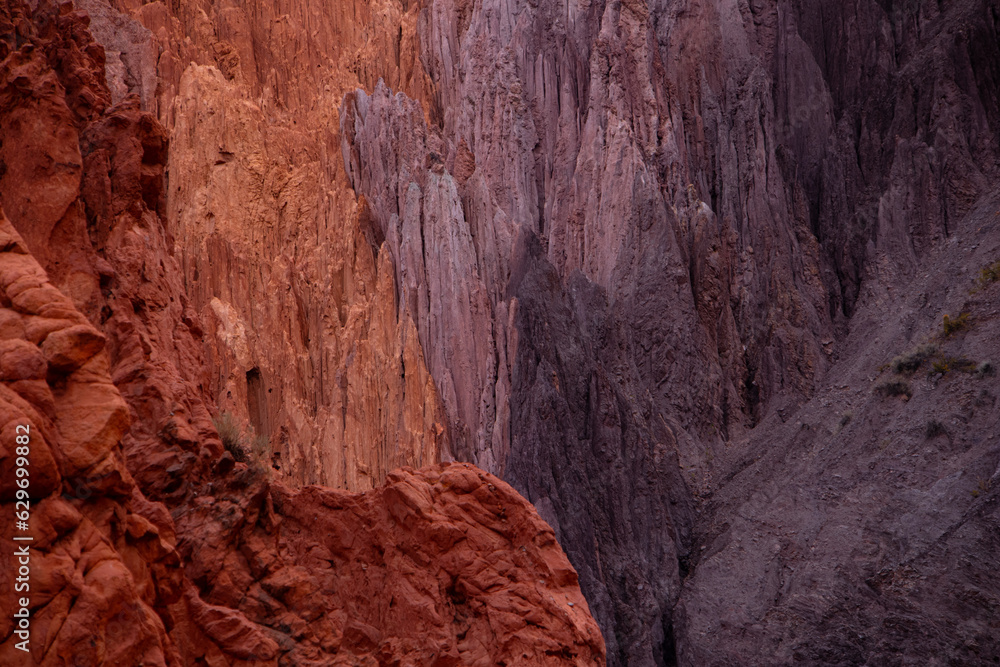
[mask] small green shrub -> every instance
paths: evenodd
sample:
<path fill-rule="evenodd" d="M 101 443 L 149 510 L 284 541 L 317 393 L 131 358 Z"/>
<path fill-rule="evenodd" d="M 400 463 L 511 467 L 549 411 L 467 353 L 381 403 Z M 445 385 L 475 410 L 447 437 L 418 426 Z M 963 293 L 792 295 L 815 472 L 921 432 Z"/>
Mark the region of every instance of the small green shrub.
<path fill-rule="evenodd" d="M 947 313 L 943 317 L 943 337 L 949 337 L 960 331 L 967 329 L 970 324 L 968 312 L 963 312 L 953 319 Z"/>
<path fill-rule="evenodd" d="M 849 410 L 844 412 L 841 416 L 839 423 L 840 430 L 848 425 L 852 421 L 853 417 L 853 412 Z"/>
<path fill-rule="evenodd" d="M 964 357 L 944 357 L 934 360 L 929 375 L 939 374 L 944 375 L 952 371 L 967 373 L 971 373 L 975 371 L 977 367 L 976 362 L 963 356 Z"/>
<path fill-rule="evenodd" d="M 246 464 L 270 476 L 272 451 L 269 440 L 265 435 L 255 435 L 252 428 L 246 431 L 238 424 L 232 413 L 225 411 L 212 420 L 223 444 L 236 461 Z"/>
<path fill-rule="evenodd" d="M 975 372 L 976 376 L 981 379 L 995 374 L 995 366 L 991 361 L 987 360 L 977 364 Z"/>
<path fill-rule="evenodd" d="M 890 368 L 897 374 L 911 374 L 917 371 L 924 363 L 935 355 L 938 351 L 937 345 L 928 343 L 919 346 L 914 350 L 902 355 L 895 357 L 890 364 Z"/>
<path fill-rule="evenodd" d="M 944 375 L 948 373 L 950 369 L 948 364 L 945 360 L 941 359 L 942 360 L 935 360 L 932 365 L 930 372 L 931 375 L 937 374 Z"/>
<path fill-rule="evenodd" d="M 963 356 L 959 357 L 947 357 L 945 360 L 951 370 L 966 373 L 971 373 L 975 371 L 977 367 L 977 365 L 975 361 Z"/>
<path fill-rule="evenodd" d="M 885 397 L 905 396 L 908 398 L 912 396 L 912 391 L 908 382 L 901 378 L 887 378 L 878 384 L 875 389 L 876 392 Z"/>
<path fill-rule="evenodd" d="M 250 453 L 243 443 L 243 435 L 242 430 L 236 422 L 231 412 L 224 411 L 217 417 L 213 419 L 213 423 L 225 448 L 233 457 L 236 461 L 246 463 L 250 461 Z"/>
<path fill-rule="evenodd" d="M 977 278 L 975 287 L 973 288 L 972 293 L 977 292 L 1000 280 L 1000 260 L 982 268 Z"/>

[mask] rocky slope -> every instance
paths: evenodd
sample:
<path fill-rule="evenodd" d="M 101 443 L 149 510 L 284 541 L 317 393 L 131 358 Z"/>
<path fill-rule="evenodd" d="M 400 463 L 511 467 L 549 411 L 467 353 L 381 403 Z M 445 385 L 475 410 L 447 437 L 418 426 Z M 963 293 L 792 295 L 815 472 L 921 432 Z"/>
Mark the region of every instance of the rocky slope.
<path fill-rule="evenodd" d="M 141 88 L 133 97 L 114 85 L 122 68 L 105 67 L 105 52 L 88 31 L 88 17 L 67 5 L 4 3 L 0 9 L 0 199 L 13 213 L 0 219 L 4 354 L 0 358 L 6 404 L 3 452 L 4 558 L 12 562 L 14 425 L 29 422 L 37 435 L 32 448 L 32 634 L 33 664 L 409 664 L 601 664 L 605 648 L 570 565 L 550 529 L 512 488 L 469 465 L 401 471 L 365 496 L 314 487 L 292 491 L 276 481 L 278 461 L 233 462 L 209 417 L 216 410 L 203 325 L 189 302 L 166 213 L 167 135 L 155 117 L 142 109 L 141 78 L 131 78 L 128 68 L 144 61 L 122 48 L 123 85 Z M 0 633 L 3 664 L 23 664 L 9 616 Z M 11 569 L 5 567 L 4 608 L 14 609 Z M 113 34 L 131 40 L 142 31 Z"/>
<path fill-rule="evenodd" d="M 737 442 L 717 468 L 725 476 L 699 516 L 693 572 L 685 583 L 678 608 L 677 645 L 678 664 L 737 664 L 747 655 L 773 655 L 775 664 L 990 664 L 1000 660 L 998 628 L 1000 589 L 994 574 L 1000 563 L 1000 421 L 998 417 L 996 361 L 1000 356 L 1000 199 L 994 192 L 951 228 L 949 240 L 922 257 L 921 269 L 907 286 L 885 273 L 864 283 L 844 346 L 855 351 L 833 367 L 825 387 L 786 420 L 773 414 L 743 442 Z M 967 324 L 947 326 L 964 312 Z"/>

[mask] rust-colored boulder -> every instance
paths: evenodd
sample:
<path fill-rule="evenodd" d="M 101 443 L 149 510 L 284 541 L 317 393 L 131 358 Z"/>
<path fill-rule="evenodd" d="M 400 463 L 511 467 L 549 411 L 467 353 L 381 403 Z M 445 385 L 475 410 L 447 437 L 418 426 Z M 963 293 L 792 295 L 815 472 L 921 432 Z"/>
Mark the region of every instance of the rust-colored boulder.
<path fill-rule="evenodd" d="M 224 607 L 230 604 L 258 624 L 271 628 L 285 662 L 302 665 L 402 664 L 413 665 L 592 665 L 604 663 L 604 642 L 579 589 L 577 576 L 549 527 L 511 486 L 469 464 L 444 464 L 419 470 L 404 468 L 390 474 L 385 485 L 360 495 L 313 486 L 297 490 L 267 482 L 263 471 L 240 464 L 234 477 L 214 483 L 194 509 L 177 518 L 188 575 L 205 585 L 204 601 L 194 615 L 219 646 L 237 643 L 260 658 L 275 651 L 265 639 L 259 639 Z M 197 647 L 180 647 L 186 663 L 205 657 Z"/>
<path fill-rule="evenodd" d="M 41 348 L 50 367 L 56 370 L 70 372 L 78 369 L 104 348 L 105 338 L 101 334 L 89 325 L 78 325 L 54 331 L 47 336 L 42 343 Z"/>
<path fill-rule="evenodd" d="M 19 339 L 5 339 L 0 344 L 0 380 L 9 381 L 39 379 L 44 379 L 47 371 L 46 359 L 38 347 L 25 340 Z"/>

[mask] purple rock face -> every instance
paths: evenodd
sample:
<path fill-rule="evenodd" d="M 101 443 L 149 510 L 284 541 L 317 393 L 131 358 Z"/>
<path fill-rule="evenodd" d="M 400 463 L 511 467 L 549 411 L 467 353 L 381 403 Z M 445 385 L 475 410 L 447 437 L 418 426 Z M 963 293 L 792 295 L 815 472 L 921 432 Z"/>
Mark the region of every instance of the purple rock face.
<path fill-rule="evenodd" d="M 905 327 L 878 315 L 887 298 L 916 298 L 914 282 L 947 241 L 970 231 L 996 241 L 996 219 L 983 202 L 998 174 L 1000 63 L 997 3 L 783 2 L 460 3 L 436 0 L 423 9 L 419 25 L 422 62 L 435 86 L 430 128 L 417 104 L 383 87 L 346 96 L 341 117 L 345 163 L 355 190 L 366 197 L 395 262 L 400 308 L 410 312 L 449 416 L 454 456 L 476 462 L 514 483 L 555 527 L 605 633 L 610 665 L 737 664 L 761 656 L 847 664 L 888 659 L 919 631 L 922 618 L 959 623 L 972 612 L 947 606 L 948 592 L 929 594 L 939 606 L 920 612 L 914 591 L 891 603 L 911 606 L 905 621 L 873 612 L 833 623 L 828 614 L 868 605 L 890 585 L 832 574 L 863 557 L 835 541 L 779 543 L 775 553 L 731 544 L 736 525 L 746 541 L 788 533 L 828 495 L 824 457 L 800 461 L 822 438 L 797 415 L 826 413 L 834 381 L 860 391 L 855 412 L 883 422 L 887 408 L 869 386 L 883 355 L 932 333 L 944 304 L 928 305 Z M 908 531 L 883 511 L 877 473 L 854 474 L 855 504 L 836 510 L 843 521 L 865 522 L 872 535 Z M 945 567 L 953 546 L 920 552 L 865 543 L 868 566 L 921 568 Z M 878 438 L 844 429 L 853 457 L 872 457 L 872 471 L 887 467 L 898 432 Z M 966 443 L 989 478 L 998 459 L 995 438 Z M 816 564 L 833 579 L 786 578 L 797 557 Z M 738 615 L 722 610 L 745 568 L 768 582 L 730 596 Z M 896 489 L 897 512 L 915 512 L 927 499 Z M 939 264 L 952 300 L 970 279 Z M 997 586 L 980 581 L 972 596 L 995 611 Z M 823 600 L 788 599 L 785 588 L 793 579 Z M 948 497 L 944 532 L 971 498 Z M 798 490 L 776 511 L 762 499 L 791 488 Z M 982 657 L 996 651 L 996 641 L 971 633 Z M 880 623 L 867 641 L 849 638 L 859 625 Z M 977 343 L 980 355 L 997 354 L 996 337 Z M 977 526 L 996 529 L 995 515 L 982 509 Z M 959 548 L 970 560 L 992 538 Z M 988 572 L 972 564 L 965 582 Z M 956 458 L 952 473 L 968 476 Z"/>
<path fill-rule="evenodd" d="M 681 263 L 662 261 L 679 253 L 661 201 L 658 210 L 661 220 L 635 232 L 643 241 L 627 252 L 638 273 L 615 281 L 611 293 L 576 268 L 564 282 L 532 227 L 508 224 L 501 211 L 493 214 L 504 226 L 472 233 L 459 200 L 459 186 L 428 145 L 441 140 L 423 130 L 420 110 L 414 103 L 379 86 L 372 97 L 360 92 L 344 100 L 344 158 L 355 187 L 371 196 L 373 214 L 397 263 L 399 302 L 416 323 L 429 365 L 451 418 L 453 455 L 501 473 L 529 498 L 554 527 L 574 562 L 596 617 L 603 623 L 609 648 L 634 665 L 670 653 L 670 612 L 679 592 L 679 568 L 688 548 L 692 514 L 690 496 L 680 472 L 674 415 L 693 407 L 693 395 L 677 395 L 660 407 L 647 388 L 656 386 L 653 375 L 671 374 L 673 358 L 682 358 L 691 384 L 708 392 L 709 382 L 691 369 L 708 365 L 685 345 L 685 336 L 698 336 L 694 304 Z M 502 292 L 486 277 L 505 277 Z M 483 246 L 507 250 L 482 252 Z"/>
<path fill-rule="evenodd" d="M 512 370 L 511 450 L 505 475 L 527 495 L 557 530 L 563 543 L 574 545 L 573 558 L 594 615 L 604 623 L 607 644 L 629 665 L 666 661 L 671 653 L 671 608 L 679 590 L 679 579 L 690 541 L 692 506 L 680 469 L 672 428 L 634 397 L 644 384 L 636 363 L 621 363 L 619 350 L 636 345 L 637 331 L 621 323 L 603 291 L 576 271 L 563 286 L 535 236 L 527 231 L 518 239 L 509 290 L 518 302 L 514 320 L 519 342 Z M 645 306 L 663 306 L 647 300 Z"/>

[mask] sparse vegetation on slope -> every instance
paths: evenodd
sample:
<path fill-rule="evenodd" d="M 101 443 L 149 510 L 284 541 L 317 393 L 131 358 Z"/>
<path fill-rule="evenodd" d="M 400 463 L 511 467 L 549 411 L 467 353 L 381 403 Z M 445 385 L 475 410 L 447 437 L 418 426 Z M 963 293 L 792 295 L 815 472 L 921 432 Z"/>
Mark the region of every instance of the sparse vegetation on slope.
<path fill-rule="evenodd" d="M 962 312 L 957 316 L 952 319 L 948 313 L 943 316 L 942 329 L 942 336 L 946 338 L 950 337 L 959 332 L 965 330 L 971 326 L 970 315 L 968 312 Z"/>
<path fill-rule="evenodd" d="M 899 374 L 911 374 L 915 372 L 928 360 L 938 353 L 938 346 L 928 343 L 919 346 L 914 350 L 906 354 L 895 357 L 892 361 L 890 365 L 893 372 Z"/>
<path fill-rule="evenodd" d="M 888 378 L 882 381 L 876 386 L 875 391 L 883 396 L 888 397 L 905 396 L 908 398 L 912 396 L 912 390 L 908 382 L 901 378 L 895 377 L 893 378 Z"/>
<path fill-rule="evenodd" d="M 242 443 L 242 431 L 230 412 L 224 411 L 217 417 L 213 419 L 213 423 L 224 446 L 232 455 L 236 461 L 243 462 L 248 462 L 247 452 Z"/>
<path fill-rule="evenodd" d="M 925 438 L 930 439 L 943 435 L 947 435 L 947 431 L 943 423 L 936 419 L 930 419 L 925 426 Z"/>
<path fill-rule="evenodd" d="M 986 266 L 981 269 L 977 278 L 976 283 L 970 293 L 974 294 L 1000 280 L 1000 260 Z"/>
<path fill-rule="evenodd" d="M 224 411 L 212 421 L 223 444 L 236 461 L 248 464 L 269 473 L 271 466 L 271 449 L 269 440 L 266 436 L 255 434 L 252 428 L 245 432 L 236 421 L 231 412 Z"/>

